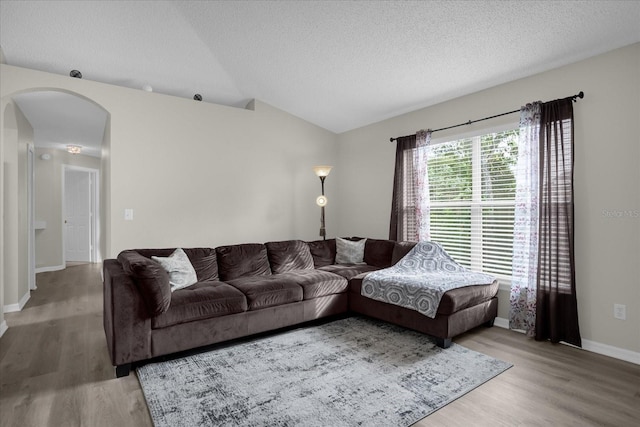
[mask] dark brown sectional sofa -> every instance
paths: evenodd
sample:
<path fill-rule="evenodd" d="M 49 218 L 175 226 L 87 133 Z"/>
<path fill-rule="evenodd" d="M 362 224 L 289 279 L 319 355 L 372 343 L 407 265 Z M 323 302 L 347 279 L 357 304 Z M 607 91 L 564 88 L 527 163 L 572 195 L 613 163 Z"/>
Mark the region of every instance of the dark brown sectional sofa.
<path fill-rule="evenodd" d="M 133 363 L 152 358 L 294 325 L 325 317 L 353 312 L 384 320 L 434 336 L 441 347 L 449 347 L 452 337 L 482 324 L 492 325 L 497 313 L 497 298 L 498 284 L 466 287 L 449 291 L 443 297 L 436 317 L 432 319 L 412 310 L 376 301 L 359 295 L 362 281 L 367 272 L 392 266 L 407 253 L 416 243 L 374 239 L 366 239 L 363 264 L 336 264 L 336 240 L 331 239 L 309 242 L 297 240 L 254 244 L 244 244 L 207 248 L 184 249 L 197 274 L 197 284 L 171 292 L 167 273 L 151 256 L 165 257 L 172 254 L 175 249 L 145 249 L 122 251 L 117 258 L 104 260 L 104 326 L 109 352 L 118 377 L 128 375 Z"/>

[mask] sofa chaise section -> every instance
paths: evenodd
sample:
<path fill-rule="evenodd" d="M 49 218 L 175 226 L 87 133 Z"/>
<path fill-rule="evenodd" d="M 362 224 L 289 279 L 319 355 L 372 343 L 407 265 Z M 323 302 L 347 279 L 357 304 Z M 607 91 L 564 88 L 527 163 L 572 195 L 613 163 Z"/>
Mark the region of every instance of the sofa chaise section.
<path fill-rule="evenodd" d="M 414 310 L 374 300 L 361 295 L 361 289 L 364 275 L 359 275 L 350 280 L 349 301 L 350 311 L 392 323 L 430 335 L 435 337 L 437 345 L 442 348 L 448 348 L 452 342 L 452 338 L 469 330 L 481 325 L 492 326 L 497 313 L 498 301 L 496 295 L 498 291 L 498 282 L 496 281 L 489 285 L 478 285 L 455 289 L 446 292 L 442 298 L 435 318 L 431 319 Z"/>

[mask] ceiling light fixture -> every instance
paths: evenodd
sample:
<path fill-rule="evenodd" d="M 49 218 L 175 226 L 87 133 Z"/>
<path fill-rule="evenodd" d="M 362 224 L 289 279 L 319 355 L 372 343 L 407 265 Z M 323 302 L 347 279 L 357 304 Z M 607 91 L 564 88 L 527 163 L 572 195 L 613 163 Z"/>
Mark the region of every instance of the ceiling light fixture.
<path fill-rule="evenodd" d="M 70 71 L 70 76 L 74 78 L 77 78 L 82 79 L 82 74 L 79 70 L 75 70 L 75 69 Z"/>
<path fill-rule="evenodd" d="M 142 86 L 142 89 L 147 92 L 153 92 L 153 89 L 151 85 L 147 84 L 146 84 Z"/>
<path fill-rule="evenodd" d="M 77 145 L 67 145 L 67 151 L 72 154 L 77 154 L 81 153 L 82 147 Z"/>

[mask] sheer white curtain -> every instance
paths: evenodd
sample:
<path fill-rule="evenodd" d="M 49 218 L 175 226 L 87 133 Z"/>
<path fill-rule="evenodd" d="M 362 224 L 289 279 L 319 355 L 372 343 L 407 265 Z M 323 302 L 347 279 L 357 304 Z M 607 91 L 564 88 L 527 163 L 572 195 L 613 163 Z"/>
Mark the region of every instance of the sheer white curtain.
<path fill-rule="evenodd" d="M 431 130 L 421 130 L 416 133 L 416 154 L 414 158 L 414 166 L 416 173 L 416 188 L 417 192 L 416 203 L 416 215 L 417 235 L 418 241 L 425 241 L 430 240 L 430 203 L 429 182 L 427 166 L 428 157 L 427 153 L 431 138 Z"/>
<path fill-rule="evenodd" d="M 516 172 L 515 212 L 514 216 L 512 278 L 510 298 L 509 328 L 523 330 L 532 338 L 535 334 L 536 314 L 536 287 L 538 259 L 539 184 L 539 139 L 541 102 L 535 102 L 521 108 L 519 139 L 518 144 L 518 158 Z"/>

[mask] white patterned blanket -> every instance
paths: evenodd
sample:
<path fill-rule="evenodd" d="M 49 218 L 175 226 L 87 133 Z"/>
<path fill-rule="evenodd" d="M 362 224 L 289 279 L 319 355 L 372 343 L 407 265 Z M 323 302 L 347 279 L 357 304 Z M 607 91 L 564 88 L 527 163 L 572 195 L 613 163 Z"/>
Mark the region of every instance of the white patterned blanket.
<path fill-rule="evenodd" d="M 488 274 L 473 272 L 455 262 L 440 245 L 434 242 L 419 242 L 409 253 L 392 267 L 372 272 L 365 276 L 361 290 L 362 295 L 369 298 L 415 310 L 431 318 L 435 317 L 442 297 L 445 292 L 452 289 L 473 285 L 484 285 L 493 283 L 496 278 Z"/>

